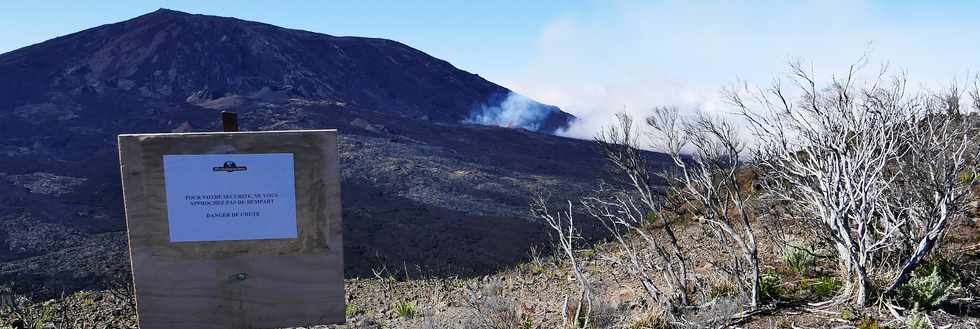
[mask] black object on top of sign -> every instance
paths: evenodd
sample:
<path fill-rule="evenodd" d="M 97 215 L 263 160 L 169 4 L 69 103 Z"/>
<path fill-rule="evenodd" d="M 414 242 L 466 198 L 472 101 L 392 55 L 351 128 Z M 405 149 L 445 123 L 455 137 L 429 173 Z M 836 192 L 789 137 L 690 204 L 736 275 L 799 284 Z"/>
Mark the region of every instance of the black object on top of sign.
<path fill-rule="evenodd" d="M 213 171 L 221 171 L 228 172 L 243 171 L 247 170 L 247 167 L 243 166 L 238 166 L 232 161 L 226 161 L 222 166 L 218 167 L 212 167 Z"/>

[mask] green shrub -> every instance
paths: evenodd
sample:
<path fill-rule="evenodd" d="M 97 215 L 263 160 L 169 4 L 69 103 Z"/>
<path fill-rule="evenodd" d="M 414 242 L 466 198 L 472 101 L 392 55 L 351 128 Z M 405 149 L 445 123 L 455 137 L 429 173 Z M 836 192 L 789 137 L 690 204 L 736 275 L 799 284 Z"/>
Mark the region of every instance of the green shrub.
<path fill-rule="evenodd" d="M 931 321 L 928 316 L 923 312 L 913 312 L 906 318 L 906 326 L 910 329 L 933 329 L 934 327 Z"/>
<path fill-rule="evenodd" d="M 363 313 L 356 305 L 352 304 L 347 304 L 345 310 L 345 314 L 348 319 L 353 318 Z"/>
<path fill-rule="evenodd" d="M 646 220 L 646 224 L 651 226 L 656 224 L 656 223 L 658 219 L 658 215 L 655 211 L 651 211 L 646 214 L 645 218 Z"/>
<path fill-rule="evenodd" d="M 799 274 L 804 274 L 810 272 L 816 263 L 816 257 L 811 247 L 805 244 L 790 244 L 784 251 L 782 256 L 784 264 L 790 269 Z"/>
<path fill-rule="evenodd" d="M 858 329 L 879 329 L 878 321 L 874 318 L 869 316 L 864 316 L 861 321 L 857 326 Z"/>
<path fill-rule="evenodd" d="M 770 270 L 761 276 L 759 284 L 760 286 L 760 297 L 762 301 L 769 302 L 778 300 L 782 291 L 782 284 L 781 279 L 776 272 Z"/>
<path fill-rule="evenodd" d="M 975 174 L 969 171 L 964 171 L 960 173 L 959 177 L 959 181 L 961 185 L 963 185 L 971 183 L 975 178 Z"/>
<path fill-rule="evenodd" d="M 519 323 L 517 329 L 531 329 L 535 328 L 534 325 L 534 318 L 530 315 L 523 313 L 520 317 Z"/>
<path fill-rule="evenodd" d="M 813 295 L 819 298 L 825 298 L 830 297 L 834 295 L 838 292 L 842 285 L 841 281 L 837 278 L 832 276 L 823 276 L 818 279 L 810 288 Z"/>
<path fill-rule="evenodd" d="M 417 302 L 413 301 L 400 301 L 395 304 L 394 308 L 398 316 L 404 318 L 410 318 L 416 316 L 418 313 L 418 307 Z"/>
<path fill-rule="evenodd" d="M 947 300 L 949 296 L 957 285 L 953 280 L 947 278 L 940 273 L 940 266 L 931 265 L 928 274 L 917 273 L 906 283 L 900 287 L 898 296 L 900 301 L 911 307 L 928 309 L 937 307 Z"/>
<path fill-rule="evenodd" d="M 944 278 L 951 279 L 959 278 L 957 275 L 958 271 L 958 266 L 955 262 L 944 256 L 935 256 L 928 263 L 929 266 L 920 267 L 918 273 L 921 275 L 929 275 L 932 270 L 938 271 L 939 275 Z"/>

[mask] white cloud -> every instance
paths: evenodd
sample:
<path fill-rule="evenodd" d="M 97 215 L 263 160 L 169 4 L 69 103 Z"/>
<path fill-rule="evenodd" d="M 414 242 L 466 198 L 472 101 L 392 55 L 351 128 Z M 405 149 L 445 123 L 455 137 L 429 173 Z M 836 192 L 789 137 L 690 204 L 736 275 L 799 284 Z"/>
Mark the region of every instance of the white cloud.
<path fill-rule="evenodd" d="M 657 2 L 653 4 L 626 2 L 598 2 L 587 12 L 570 13 L 548 24 L 539 34 L 534 58 L 522 73 L 503 83 L 518 92 L 539 101 L 555 105 L 583 119 L 566 133 L 572 137 L 588 138 L 613 119 L 613 113 L 624 111 L 640 116 L 656 105 L 672 105 L 721 114 L 729 110 L 720 97 L 719 89 L 742 79 L 761 85 L 785 74 L 788 60 L 800 59 L 812 64 L 818 77 L 828 81 L 833 73 L 841 73 L 870 48 L 874 66 L 884 61 L 892 63 L 893 71 L 905 69 L 916 82 L 932 86 L 954 78 L 964 79 L 973 66 L 972 62 L 980 53 L 978 46 L 960 40 L 975 40 L 980 34 L 975 23 L 948 21 L 944 15 L 896 13 L 867 2 L 801 2 Z"/>

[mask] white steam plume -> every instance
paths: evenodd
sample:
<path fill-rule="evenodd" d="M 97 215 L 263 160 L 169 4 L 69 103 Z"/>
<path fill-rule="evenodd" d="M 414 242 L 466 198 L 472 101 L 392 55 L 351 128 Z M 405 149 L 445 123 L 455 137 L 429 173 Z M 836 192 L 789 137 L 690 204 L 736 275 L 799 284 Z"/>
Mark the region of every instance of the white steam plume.
<path fill-rule="evenodd" d="M 549 108 L 526 97 L 511 91 L 503 100 L 498 103 L 493 98 L 486 104 L 480 105 L 473 109 L 470 115 L 464 122 L 486 125 L 498 126 L 510 128 L 521 128 L 534 131 L 538 130 L 542 121 L 552 112 Z"/>

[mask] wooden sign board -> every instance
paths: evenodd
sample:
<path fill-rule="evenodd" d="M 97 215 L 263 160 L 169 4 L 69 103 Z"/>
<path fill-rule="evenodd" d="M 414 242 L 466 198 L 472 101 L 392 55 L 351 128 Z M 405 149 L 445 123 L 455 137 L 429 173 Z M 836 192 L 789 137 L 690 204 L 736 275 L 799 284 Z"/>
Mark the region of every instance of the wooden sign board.
<path fill-rule="evenodd" d="M 339 171 L 335 130 L 301 131 L 196 133 L 119 135 L 118 139 L 130 252 L 140 328 L 276 328 L 341 323 L 345 322 L 345 305 Z"/>

